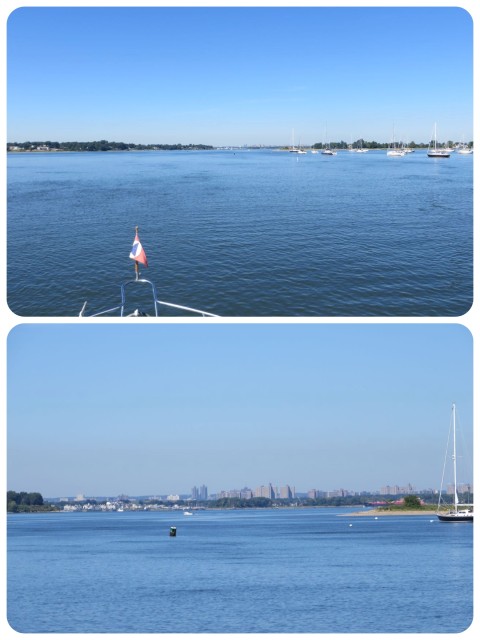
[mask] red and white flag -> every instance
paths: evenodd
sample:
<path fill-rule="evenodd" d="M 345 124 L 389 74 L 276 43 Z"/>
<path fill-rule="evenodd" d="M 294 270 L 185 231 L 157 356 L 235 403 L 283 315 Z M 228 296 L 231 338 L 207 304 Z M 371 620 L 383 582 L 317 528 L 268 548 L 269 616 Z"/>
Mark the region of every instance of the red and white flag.
<path fill-rule="evenodd" d="M 131 251 L 129 257 L 134 260 L 143 264 L 148 267 L 148 264 L 145 252 L 142 246 L 137 233 L 135 237 Z"/>

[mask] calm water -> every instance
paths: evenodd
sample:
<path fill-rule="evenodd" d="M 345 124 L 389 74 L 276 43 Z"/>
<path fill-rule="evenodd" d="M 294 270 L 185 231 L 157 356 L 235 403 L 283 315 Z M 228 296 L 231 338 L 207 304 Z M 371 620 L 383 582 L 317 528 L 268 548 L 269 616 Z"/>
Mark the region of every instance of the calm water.
<path fill-rule="evenodd" d="M 119 284 L 133 275 L 133 263 L 128 257 L 137 224 L 150 266 L 143 273 L 157 284 L 160 299 L 229 316 L 370 316 L 374 315 L 455 316 L 467 312 L 472 302 L 472 156 L 453 155 L 447 160 L 429 160 L 423 150 L 402 158 L 388 158 L 384 152 L 340 153 L 335 157 L 308 154 L 304 156 L 265 150 L 253 151 L 8 154 L 8 300 L 11 310 L 22 316 L 77 315 L 86 299 L 90 313 L 119 304 Z"/>
<path fill-rule="evenodd" d="M 173 513 L 70 513 L 8 516 L 8 620 L 19 632 L 185 632 L 189 633 L 284 632 L 462 632 L 472 622 L 472 526 L 468 524 L 444 524 L 429 516 L 401 517 L 348 517 L 348 510 L 332 509 L 199 512 L 189 518 Z M 178 526 L 177 538 L 168 537 L 169 526 Z"/>

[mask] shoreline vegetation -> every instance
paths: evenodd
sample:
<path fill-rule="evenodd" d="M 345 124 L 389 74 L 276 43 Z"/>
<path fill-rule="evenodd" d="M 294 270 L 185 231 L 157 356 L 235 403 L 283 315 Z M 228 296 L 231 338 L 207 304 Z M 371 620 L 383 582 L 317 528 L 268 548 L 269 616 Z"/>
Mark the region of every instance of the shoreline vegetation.
<path fill-rule="evenodd" d="M 219 146 L 200 144 L 141 144 L 118 142 L 113 142 L 105 140 L 84 142 L 75 141 L 71 142 L 56 142 L 48 141 L 7 142 L 7 152 L 83 152 L 138 151 L 190 151 L 227 149 L 231 150 L 240 149 L 270 149 L 282 151 L 287 151 L 292 148 L 284 145 L 269 145 Z M 384 150 L 390 148 L 392 143 L 388 142 L 367 141 L 360 139 L 352 143 L 348 143 L 342 140 L 338 142 L 324 143 L 317 142 L 312 145 L 303 147 L 304 149 L 320 150 L 327 147 L 333 150 L 363 149 L 372 150 Z M 407 143 L 398 143 L 412 149 L 427 149 L 431 143 L 417 143 L 411 141 Z M 440 146 L 456 147 L 464 143 L 449 140 L 444 143 L 436 142 Z M 473 140 L 465 146 L 473 147 Z"/>
<path fill-rule="evenodd" d="M 66 499 L 56 502 L 45 501 L 39 492 L 32 493 L 7 491 L 7 513 L 25 513 L 77 511 L 113 511 L 164 510 L 181 512 L 187 510 L 191 511 L 229 509 L 233 510 L 275 508 L 285 509 L 300 508 L 329 508 L 348 507 L 362 509 L 356 512 L 340 515 L 358 516 L 421 515 L 435 514 L 437 510 L 437 502 L 434 495 L 430 496 L 429 502 L 425 502 L 415 495 L 408 495 L 398 501 L 369 502 L 356 500 L 352 496 L 348 499 L 327 499 L 315 500 L 298 498 L 281 500 L 272 500 L 265 498 L 254 498 L 247 500 L 225 498 L 221 499 L 204 501 L 179 500 L 174 503 L 162 500 L 120 497 L 107 499 L 97 499 L 91 498 L 70 500 Z"/>
<path fill-rule="evenodd" d="M 129 151 L 137 151 L 160 150 L 164 151 L 179 150 L 213 150 L 214 146 L 199 144 L 147 144 L 149 145 L 119 142 L 111 142 L 104 140 L 99 141 L 83 142 L 70 142 L 32 141 L 7 143 L 7 152 L 67 152 L 65 151 L 77 152 L 87 151 L 88 152 Z"/>

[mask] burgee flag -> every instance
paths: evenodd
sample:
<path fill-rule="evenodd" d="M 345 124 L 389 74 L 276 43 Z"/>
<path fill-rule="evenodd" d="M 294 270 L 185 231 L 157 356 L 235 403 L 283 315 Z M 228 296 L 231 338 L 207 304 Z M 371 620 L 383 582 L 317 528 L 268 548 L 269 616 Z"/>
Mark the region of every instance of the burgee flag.
<path fill-rule="evenodd" d="M 138 233 L 136 233 L 132 248 L 129 257 L 134 260 L 143 264 L 148 267 L 148 264 L 145 252 L 139 240 Z"/>

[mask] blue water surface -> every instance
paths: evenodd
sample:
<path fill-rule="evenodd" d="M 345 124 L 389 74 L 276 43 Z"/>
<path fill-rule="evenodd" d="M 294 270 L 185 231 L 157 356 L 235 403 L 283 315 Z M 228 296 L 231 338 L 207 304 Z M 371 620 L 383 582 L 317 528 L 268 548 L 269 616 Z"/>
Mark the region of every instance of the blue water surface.
<path fill-rule="evenodd" d="M 465 630 L 473 620 L 472 525 L 441 523 L 433 516 L 352 516 L 349 509 L 285 509 L 200 511 L 190 518 L 174 512 L 161 512 L 8 514 L 8 621 L 18 632 L 141 633 L 297 633 L 456 633 Z M 177 538 L 169 537 L 169 527 L 177 526 Z"/>
<path fill-rule="evenodd" d="M 473 157 L 453 154 L 447 159 L 429 159 L 423 149 L 402 158 L 389 158 L 383 150 L 362 154 L 339 152 L 337 156 L 299 155 L 272 150 L 186 152 L 9 153 L 8 158 L 8 304 L 20 316 L 76 316 L 87 299 L 87 314 L 119 304 L 120 283 L 133 276 L 133 262 L 128 258 L 136 224 L 150 264 L 142 273 L 157 285 L 159 299 L 228 316 L 459 316 L 468 311 L 472 302 Z"/>

